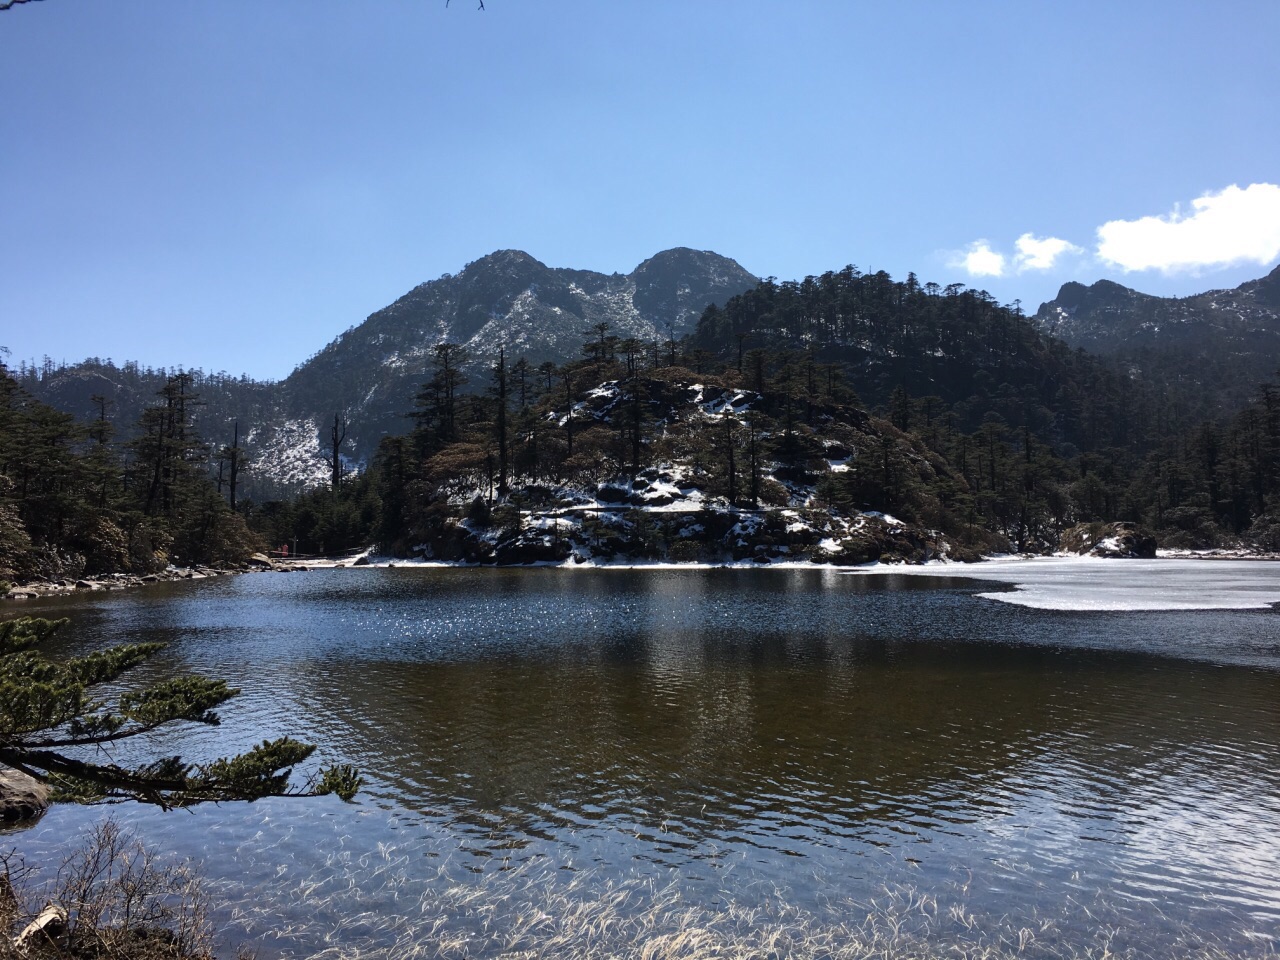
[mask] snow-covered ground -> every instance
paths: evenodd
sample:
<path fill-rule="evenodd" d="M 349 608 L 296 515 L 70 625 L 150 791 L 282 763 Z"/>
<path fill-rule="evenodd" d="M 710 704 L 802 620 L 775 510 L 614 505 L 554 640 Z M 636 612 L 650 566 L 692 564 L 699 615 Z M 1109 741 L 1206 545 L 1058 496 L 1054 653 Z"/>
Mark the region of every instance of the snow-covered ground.
<path fill-rule="evenodd" d="M 258 475 L 286 486 L 315 487 L 328 482 L 331 468 L 320 446 L 319 434 L 314 422 L 298 419 L 282 421 L 273 431 L 260 435 L 256 430 L 250 434 L 245 443 L 255 445 L 255 452 L 248 467 Z"/>
<path fill-rule="evenodd" d="M 977 595 L 1006 603 L 1047 610 L 1102 611 L 1263 609 L 1280 602 L 1280 561 L 1137 559 L 1107 559 L 1091 557 L 1050 557 L 1026 559 L 998 559 L 975 564 L 939 564 L 875 566 L 849 569 L 851 575 L 882 574 L 961 577 L 1014 584 L 1015 591 L 984 593 Z"/>

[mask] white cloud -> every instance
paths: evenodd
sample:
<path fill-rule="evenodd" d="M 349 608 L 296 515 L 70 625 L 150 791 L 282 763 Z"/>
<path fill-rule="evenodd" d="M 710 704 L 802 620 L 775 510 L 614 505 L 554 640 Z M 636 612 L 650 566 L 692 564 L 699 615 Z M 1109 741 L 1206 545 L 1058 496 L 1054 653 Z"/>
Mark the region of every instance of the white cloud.
<path fill-rule="evenodd" d="M 951 260 L 950 265 L 966 270 L 971 276 L 1001 276 L 1005 273 L 1007 261 L 1005 256 L 991 248 L 989 241 L 982 239 L 971 243 L 965 252 L 958 255 Z"/>
<path fill-rule="evenodd" d="M 1081 248 L 1065 240 L 1055 237 L 1037 238 L 1031 233 L 1024 233 L 1016 241 L 1016 253 L 1014 261 L 1018 271 L 1033 270 L 1048 270 L 1053 268 L 1058 258 L 1066 254 L 1079 254 L 1084 252 Z"/>
<path fill-rule="evenodd" d="M 1166 216 L 1147 216 L 1133 221 L 1117 220 L 1105 223 L 1097 229 L 1099 259 L 1126 272 L 1154 269 L 1169 273 L 1252 262 L 1265 265 L 1280 256 L 1280 185 L 1256 182 L 1243 189 L 1234 184 L 1217 193 L 1208 193 L 1192 202 L 1192 213 L 1186 216 L 1177 208 Z"/>

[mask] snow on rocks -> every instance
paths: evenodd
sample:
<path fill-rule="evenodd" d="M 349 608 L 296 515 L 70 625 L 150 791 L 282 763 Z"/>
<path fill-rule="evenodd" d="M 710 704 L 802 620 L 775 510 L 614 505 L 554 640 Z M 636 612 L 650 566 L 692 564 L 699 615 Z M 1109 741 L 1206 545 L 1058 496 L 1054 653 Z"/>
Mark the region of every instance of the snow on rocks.
<path fill-rule="evenodd" d="M 1126 522 L 1092 523 L 1077 524 L 1062 533 L 1059 544 L 1060 553 L 1072 555 L 1089 555 L 1098 557 L 1150 559 L 1156 557 L 1157 543 L 1154 537 L 1134 524 Z"/>
<path fill-rule="evenodd" d="M 569 477 L 553 481 L 530 477 L 510 477 L 510 494 L 499 499 L 478 476 L 458 476 L 445 492 L 448 502 L 466 518 L 446 520 L 437 534 L 417 552 L 425 562 L 490 564 L 783 563 L 859 564 L 877 560 L 920 561 L 948 555 L 948 539 L 888 514 L 833 508 L 831 475 L 855 471 L 859 448 L 877 449 L 885 437 L 863 412 L 846 411 L 819 436 L 806 425 L 787 438 L 794 451 L 786 464 L 762 461 L 756 482 L 749 481 L 745 448 L 739 460 L 735 503 L 728 502 L 725 469 L 714 461 L 725 436 L 745 445 L 748 434 L 745 415 L 763 398 L 753 391 L 701 382 L 648 380 L 643 389 L 647 457 L 662 449 L 665 458 L 631 475 L 606 444 L 618 444 L 613 427 L 626 427 L 635 414 L 631 380 L 604 381 L 583 394 L 577 403 L 546 414 L 548 422 L 564 424 L 571 417 L 586 449 L 601 452 L 593 463 L 590 453 Z M 771 451 L 780 444 L 777 427 L 754 426 L 751 442 Z M 922 473 L 931 466 L 907 448 L 901 455 Z M 751 485 L 752 504 L 744 503 Z M 696 450 L 685 459 L 679 451 Z"/>

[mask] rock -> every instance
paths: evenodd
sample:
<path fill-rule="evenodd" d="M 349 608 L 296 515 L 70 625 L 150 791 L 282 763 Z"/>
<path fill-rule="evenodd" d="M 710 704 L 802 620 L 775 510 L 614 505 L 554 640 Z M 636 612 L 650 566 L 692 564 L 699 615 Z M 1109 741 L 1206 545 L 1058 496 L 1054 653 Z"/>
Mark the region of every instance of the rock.
<path fill-rule="evenodd" d="M 367 566 L 371 564 L 368 554 L 359 557 L 354 560 L 351 565 L 354 567 L 361 566 Z"/>
<path fill-rule="evenodd" d="M 1059 547 L 1063 552 L 1109 558 L 1131 558 L 1152 559 L 1156 557 L 1157 543 L 1156 538 L 1136 524 L 1129 522 L 1079 524 L 1066 530 L 1061 536 Z"/>
<path fill-rule="evenodd" d="M 8 767 L 0 767 L 0 821 L 9 822 L 29 820 L 39 817 L 49 806 L 49 788 L 25 773 Z"/>
<path fill-rule="evenodd" d="M 68 916 L 64 908 L 55 904 L 48 904 L 34 920 L 23 929 L 14 942 L 19 954 L 24 956 L 34 952 L 43 952 L 42 948 L 53 947 L 57 950 L 66 931 Z"/>
<path fill-rule="evenodd" d="M 629 491 L 618 486 L 607 484 L 601 484 L 598 488 L 596 495 L 598 500 L 602 503 L 610 503 L 612 504 L 629 502 L 631 495 Z"/>
<path fill-rule="evenodd" d="M 494 560 L 498 565 L 521 565 L 541 562 L 558 563 L 565 561 L 570 554 L 570 546 L 566 540 L 546 542 L 540 537 L 528 537 L 500 543 L 495 547 Z"/>
<path fill-rule="evenodd" d="M 100 591 L 105 589 L 104 585 L 95 581 L 82 579 L 75 581 L 74 588 L 80 590 Z"/>

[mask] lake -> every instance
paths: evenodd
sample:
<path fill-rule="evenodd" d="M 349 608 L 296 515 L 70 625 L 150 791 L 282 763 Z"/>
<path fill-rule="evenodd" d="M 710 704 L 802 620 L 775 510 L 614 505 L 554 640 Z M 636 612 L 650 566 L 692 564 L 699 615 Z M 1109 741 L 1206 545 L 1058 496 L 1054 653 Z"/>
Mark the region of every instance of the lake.
<path fill-rule="evenodd" d="M 358 764 L 368 781 L 357 801 L 282 799 L 166 814 L 125 804 L 110 811 L 159 848 L 199 859 L 217 892 L 223 945 L 254 944 L 263 958 L 282 956 L 860 956 L 873 949 L 966 956 L 1271 956 L 1280 926 L 1280 617 L 1274 609 L 1053 611 L 992 600 L 1012 587 L 931 570 L 870 576 L 827 570 L 487 570 L 394 568 L 262 574 L 32 602 L 9 611 L 73 618 L 57 643 L 70 650 L 135 639 L 170 642 L 134 679 L 195 671 L 227 678 L 244 693 L 223 707 L 221 728 L 164 732 L 147 749 L 209 759 L 285 733 L 319 744 L 318 760 Z M 104 811 L 63 805 L 5 841 L 31 859 L 55 861 Z M 1240 563 L 1174 561 L 1130 570 L 1136 584 L 1172 569 L 1206 595 L 1239 590 Z M 1248 576 L 1280 584 L 1280 564 L 1246 564 Z"/>

